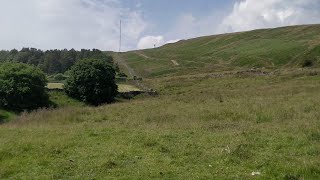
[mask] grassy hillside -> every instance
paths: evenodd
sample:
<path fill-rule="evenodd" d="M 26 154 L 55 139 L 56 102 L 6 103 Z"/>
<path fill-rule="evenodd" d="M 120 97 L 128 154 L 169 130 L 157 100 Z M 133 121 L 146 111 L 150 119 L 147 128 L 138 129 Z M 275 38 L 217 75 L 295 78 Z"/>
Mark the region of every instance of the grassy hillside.
<path fill-rule="evenodd" d="M 159 48 L 139 51 L 135 51 L 122 54 L 122 58 L 126 60 L 130 67 L 134 68 L 139 76 L 150 77 L 172 74 L 192 74 L 234 69 L 240 68 L 263 67 L 269 68 L 290 67 L 301 67 L 304 62 L 308 60 L 313 62 L 316 67 L 320 59 L 320 25 L 308 25 L 306 26 L 298 26 L 259 30 L 237 33 L 211 36 L 181 41 L 177 43 L 166 45 Z"/>
<path fill-rule="evenodd" d="M 317 73 L 300 72 L 297 74 L 249 77 L 227 76 L 218 78 L 214 77 L 189 76 L 155 79 L 147 83 L 159 90 L 160 95 L 156 97 L 141 97 L 134 100 L 101 107 L 68 107 L 55 110 L 42 110 L 29 114 L 23 114 L 14 121 L 0 126 L 0 179 L 32 179 L 36 177 L 40 179 L 192 179 L 253 179 L 252 172 L 260 172 L 263 179 L 320 179 L 320 110 L 320 79 Z"/>
<path fill-rule="evenodd" d="M 320 68 L 297 68 L 307 59 L 311 59 L 316 64 L 319 53 L 319 25 L 264 30 L 199 38 L 180 42 L 155 49 L 117 54 L 113 54 L 120 65 L 131 76 L 139 75 L 147 78 L 136 82 L 155 89 L 160 94 L 156 96 L 140 95 L 132 99 L 98 107 L 90 107 L 69 98 L 60 91 L 51 91 L 50 98 L 61 108 L 35 111 L 14 117 L 8 112 L 0 111 L 0 117 L 11 117 L 11 121 L 0 124 L 0 179 L 221 179 L 320 179 Z M 250 67 L 261 67 L 266 66 L 272 70 L 241 70 Z M 122 91 L 132 90 L 133 86 L 121 85 Z"/>

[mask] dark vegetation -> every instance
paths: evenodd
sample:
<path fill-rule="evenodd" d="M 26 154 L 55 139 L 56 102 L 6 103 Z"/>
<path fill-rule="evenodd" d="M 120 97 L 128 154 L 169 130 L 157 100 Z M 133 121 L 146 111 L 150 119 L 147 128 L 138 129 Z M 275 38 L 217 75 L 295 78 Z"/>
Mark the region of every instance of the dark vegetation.
<path fill-rule="evenodd" d="M 63 73 L 70 69 L 77 61 L 84 59 L 90 58 L 104 60 L 112 64 L 112 59 L 103 52 L 99 50 L 95 49 L 91 50 L 82 49 L 81 51 L 77 51 L 73 49 L 69 50 L 66 49 L 62 50 L 56 50 L 58 49 L 53 50 L 43 51 L 38 49 L 32 48 L 24 48 L 19 51 L 15 49 L 10 51 L 0 51 L 0 63 L 9 61 L 10 62 L 15 62 L 28 64 L 33 65 L 38 67 L 48 74 L 52 74 Z"/>
<path fill-rule="evenodd" d="M 66 82 L 65 89 L 66 93 L 71 97 L 93 105 L 99 105 L 105 103 L 109 103 L 113 102 L 117 94 L 117 90 L 118 88 L 115 82 L 116 73 L 112 65 L 107 63 L 106 61 L 95 59 L 86 59 L 78 62 L 74 65 L 70 71 L 69 77 Z"/>
<path fill-rule="evenodd" d="M 44 73 L 39 69 L 33 66 L 28 65 L 19 63 L 4 63 L 0 65 L 0 108 L 2 108 L 16 111 L 29 110 L 48 106 L 49 102 L 49 97 L 46 91 L 45 87 L 47 83 L 46 77 Z"/>
<path fill-rule="evenodd" d="M 53 77 L 55 81 L 63 81 L 67 79 L 67 77 L 63 74 L 59 73 L 55 75 L 53 76 L 55 77 Z"/>
<path fill-rule="evenodd" d="M 15 116 L 14 113 L 8 111 L 2 110 L 0 108 L 0 125 L 7 122 Z"/>
<path fill-rule="evenodd" d="M 76 51 L 74 50 L 55 50 L 43 51 L 33 48 L 24 48 L 20 51 L 15 50 L 7 51 L 0 51 L 0 110 L 3 110 L 0 115 L 1 120 L 9 117 L 4 113 L 10 111 L 19 112 L 33 110 L 44 107 L 56 107 L 60 104 L 67 104 L 74 101 L 60 93 L 50 93 L 55 95 L 53 101 L 49 100 L 49 96 L 46 89 L 49 88 L 47 78 L 51 84 L 55 82 L 63 84 L 68 80 L 66 91 L 69 96 L 78 100 L 95 105 L 112 102 L 117 93 L 117 86 L 115 82 L 116 69 L 119 71 L 119 67 L 113 63 L 112 57 L 97 49 Z M 59 104 L 54 104 L 57 99 Z M 70 70 L 73 65 L 74 69 Z"/>
<path fill-rule="evenodd" d="M 314 60 L 311 59 L 307 59 L 303 62 L 302 67 L 312 67 L 314 64 Z"/>

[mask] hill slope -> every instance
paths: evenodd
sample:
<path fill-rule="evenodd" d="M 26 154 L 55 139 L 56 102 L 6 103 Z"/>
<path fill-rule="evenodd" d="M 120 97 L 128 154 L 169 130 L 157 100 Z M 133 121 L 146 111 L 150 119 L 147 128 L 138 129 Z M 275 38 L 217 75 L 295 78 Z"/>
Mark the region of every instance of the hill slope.
<path fill-rule="evenodd" d="M 54 110 L 40 110 L 30 113 L 24 113 L 15 120 L 0 126 L 0 179 L 32 179 L 36 177 L 40 179 L 320 179 L 320 90 L 320 76 L 314 76 L 294 78 L 288 76 L 279 77 L 273 76 L 239 78 L 229 77 L 219 78 L 185 77 L 178 77 L 160 78 L 156 80 L 150 80 L 153 87 L 160 90 L 160 95 L 152 98 L 142 97 L 131 101 L 98 107 L 67 107 Z M 251 172 L 261 172 L 261 176 L 253 177 Z"/>
<path fill-rule="evenodd" d="M 320 55 L 320 25 L 306 25 L 304 26 L 281 27 L 283 28 L 257 30 L 246 32 L 219 35 L 203 37 L 188 40 L 184 40 L 173 44 L 169 44 L 159 48 L 144 50 L 127 52 L 122 54 L 122 59 L 126 59 L 127 63 L 140 75 L 146 77 L 160 76 L 168 74 L 186 74 L 204 72 L 209 72 L 239 68 L 263 67 L 270 68 L 277 68 L 287 66 L 294 67 L 301 66 L 305 60 L 312 60 L 316 65 Z"/>

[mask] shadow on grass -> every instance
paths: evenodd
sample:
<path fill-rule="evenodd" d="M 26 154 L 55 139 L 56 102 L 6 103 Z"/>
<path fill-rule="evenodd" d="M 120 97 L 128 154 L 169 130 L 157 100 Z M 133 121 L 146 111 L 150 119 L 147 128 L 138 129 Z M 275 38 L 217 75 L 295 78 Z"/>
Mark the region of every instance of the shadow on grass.
<path fill-rule="evenodd" d="M 7 117 L 1 114 L 0 115 L 0 125 L 4 123 L 5 123 L 5 122 L 7 118 Z"/>
<path fill-rule="evenodd" d="M 10 109 L 3 107 L 1 107 L 0 110 L 0 125 L 3 124 L 4 124 L 14 119 L 14 117 L 19 116 L 21 113 L 26 112 L 31 112 L 37 110 L 37 109 L 30 109 L 26 110 L 18 109 Z M 47 109 L 53 108 L 57 108 L 58 106 L 57 104 L 50 100 L 46 106 L 38 108 L 38 109 L 45 108 L 49 108 Z"/>

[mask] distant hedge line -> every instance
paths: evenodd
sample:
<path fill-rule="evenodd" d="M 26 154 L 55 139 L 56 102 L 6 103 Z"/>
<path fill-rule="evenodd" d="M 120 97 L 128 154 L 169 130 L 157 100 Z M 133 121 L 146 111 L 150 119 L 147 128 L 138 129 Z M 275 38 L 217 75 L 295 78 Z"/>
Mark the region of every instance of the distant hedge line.
<path fill-rule="evenodd" d="M 43 51 L 39 49 L 33 48 L 24 48 L 19 51 L 15 49 L 10 51 L 3 51 L 5 50 L 0 51 L 0 62 L 15 62 L 29 64 L 38 67 L 42 70 L 47 74 L 52 74 L 63 73 L 71 69 L 74 64 L 80 60 L 85 59 L 98 59 L 103 60 L 113 65 L 113 58 L 101 51 L 96 49 L 90 50 L 84 49 L 77 51 L 73 49 L 69 50 L 66 49 L 62 50 L 51 50 Z"/>

